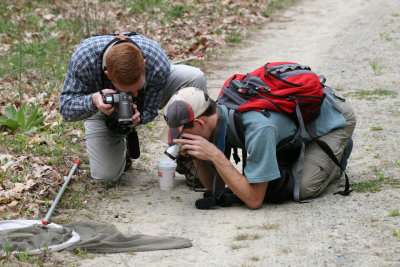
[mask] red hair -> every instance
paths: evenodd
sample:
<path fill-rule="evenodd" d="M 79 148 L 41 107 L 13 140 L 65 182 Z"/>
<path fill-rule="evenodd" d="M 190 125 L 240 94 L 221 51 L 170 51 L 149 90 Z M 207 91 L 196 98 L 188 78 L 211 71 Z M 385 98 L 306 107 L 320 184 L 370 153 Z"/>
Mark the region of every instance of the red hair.
<path fill-rule="evenodd" d="M 111 48 L 110 52 L 106 55 L 107 70 L 111 79 L 113 83 L 117 83 L 121 85 L 128 86 L 133 84 L 137 82 L 142 75 L 144 75 L 145 69 L 144 59 L 141 51 L 138 47 L 131 43 L 124 43 L 118 44 Z"/>

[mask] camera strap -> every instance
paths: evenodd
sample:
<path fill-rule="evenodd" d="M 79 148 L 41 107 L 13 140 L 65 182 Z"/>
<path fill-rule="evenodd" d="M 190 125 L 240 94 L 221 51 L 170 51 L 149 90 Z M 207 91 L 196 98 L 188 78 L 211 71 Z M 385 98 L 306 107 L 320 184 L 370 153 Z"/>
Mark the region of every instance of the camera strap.
<path fill-rule="evenodd" d="M 223 113 L 219 106 L 218 108 L 218 116 L 217 123 L 213 136 L 212 143 L 219 149 L 223 152 L 224 152 L 225 147 L 226 129 L 227 123 L 224 118 Z M 214 195 L 216 190 L 215 188 L 216 184 L 216 180 L 219 175 L 214 165 L 210 162 L 209 164 L 210 164 L 214 171 L 212 192 Z"/>

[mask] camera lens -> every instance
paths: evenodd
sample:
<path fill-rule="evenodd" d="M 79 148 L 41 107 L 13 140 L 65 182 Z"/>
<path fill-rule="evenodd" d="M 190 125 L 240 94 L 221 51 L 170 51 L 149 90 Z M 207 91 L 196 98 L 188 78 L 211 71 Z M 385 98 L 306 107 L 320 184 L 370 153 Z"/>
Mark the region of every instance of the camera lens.
<path fill-rule="evenodd" d="M 182 143 L 179 143 L 172 145 L 168 147 L 167 148 L 164 153 L 166 155 L 172 159 L 173 160 L 174 160 L 178 157 L 180 153 L 180 149 L 183 144 Z"/>

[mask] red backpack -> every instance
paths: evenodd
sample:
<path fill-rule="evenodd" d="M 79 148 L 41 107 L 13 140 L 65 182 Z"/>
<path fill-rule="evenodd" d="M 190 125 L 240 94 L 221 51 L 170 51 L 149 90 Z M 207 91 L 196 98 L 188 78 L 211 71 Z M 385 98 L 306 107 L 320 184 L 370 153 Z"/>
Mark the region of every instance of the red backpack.
<path fill-rule="evenodd" d="M 237 110 L 241 112 L 252 110 L 260 111 L 269 110 L 286 113 L 294 120 L 298 123 L 300 118 L 296 114 L 296 106 L 298 105 L 301 112 L 302 118 L 306 124 L 316 118 L 319 114 L 320 108 L 324 99 L 323 87 L 325 79 L 321 82 L 319 77 L 311 71 L 310 67 L 295 63 L 289 62 L 273 62 L 265 65 L 246 75 L 240 74 L 236 74 L 227 80 L 224 84 L 218 98 L 218 103 L 225 105 L 230 109 Z"/>

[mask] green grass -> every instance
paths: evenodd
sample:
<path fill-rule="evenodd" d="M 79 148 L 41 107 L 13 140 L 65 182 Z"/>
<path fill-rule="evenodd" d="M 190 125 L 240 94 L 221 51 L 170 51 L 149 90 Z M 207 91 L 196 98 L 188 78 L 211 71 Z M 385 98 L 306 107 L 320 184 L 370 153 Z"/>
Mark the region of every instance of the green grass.
<path fill-rule="evenodd" d="M 257 234 L 252 234 L 254 235 L 246 234 L 240 234 L 236 236 L 235 236 L 234 240 L 236 241 L 253 240 L 259 239 L 261 237 Z"/>
<path fill-rule="evenodd" d="M 131 8 L 131 12 L 135 15 L 139 15 L 144 12 L 151 9 L 160 8 L 160 12 L 165 5 L 167 5 L 167 2 L 162 0 L 126 0 L 128 1 L 123 1 L 126 6 L 130 8 Z"/>
<path fill-rule="evenodd" d="M 297 2 L 297 0 L 276 0 L 262 13 L 265 16 L 269 16 L 274 12 L 277 10 L 282 9 L 286 6 L 289 5 L 291 5 Z"/>
<path fill-rule="evenodd" d="M 378 63 L 378 59 L 376 58 L 375 58 L 371 60 L 370 59 L 369 64 L 373 71 L 375 75 L 377 75 L 381 74 L 381 73 L 383 69 L 383 67 Z"/>
<path fill-rule="evenodd" d="M 393 217 L 398 216 L 400 216 L 400 211 L 397 209 L 395 209 L 391 211 L 389 215 L 389 216 Z"/>
<path fill-rule="evenodd" d="M 372 126 L 371 129 L 373 131 L 379 131 L 383 130 L 383 127 L 381 126 Z"/>
<path fill-rule="evenodd" d="M 393 230 L 394 235 L 398 237 L 400 240 L 400 229 L 399 231 Z"/>
<path fill-rule="evenodd" d="M 374 179 L 376 180 L 371 180 L 362 182 L 354 183 L 350 185 L 351 189 L 352 189 L 356 192 L 377 192 L 381 190 L 383 182 L 382 179 Z"/>
<path fill-rule="evenodd" d="M 350 184 L 351 189 L 352 189 L 356 192 L 377 192 L 382 190 L 385 185 L 394 188 L 400 188 L 400 179 L 391 177 L 389 176 L 385 176 L 383 172 L 376 167 L 374 167 L 376 166 L 372 167 L 372 171 L 374 172 L 377 177 L 376 179 Z"/>
<path fill-rule="evenodd" d="M 391 41 L 392 40 L 392 36 L 391 38 L 386 32 L 382 32 L 379 34 L 381 39 L 386 39 L 384 40 Z"/>
<path fill-rule="evenodd" d="M 240 43 L 242 40 L 241 34 L 235 30 L 233 30 L 229 33 L 230 34 L 226 36 L 226 40 L 229 42 L 234 43 Z"/>
<path fill-rule="evenodd" d="M 232 250 L 237 250 L 242 248 L 246 248 L 249 246 L 245 245 L 240 245 L 235 244 L 231 245 L 231 247 Z"/>
<path fill-rule="evenodd" d="M 367 90 L 359 90 L 357 91 L 344 94 L 345 97 L 354 97 L 360 99 L 374 100 L 378 97 L 393 97 L 397 95 L 397 92 L 385 89 L 376 89 L 371 91 Z"/>

